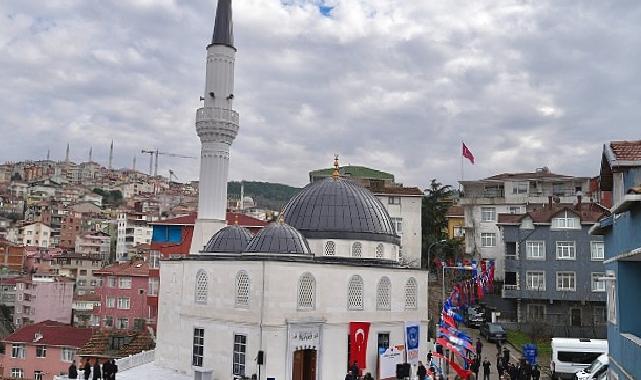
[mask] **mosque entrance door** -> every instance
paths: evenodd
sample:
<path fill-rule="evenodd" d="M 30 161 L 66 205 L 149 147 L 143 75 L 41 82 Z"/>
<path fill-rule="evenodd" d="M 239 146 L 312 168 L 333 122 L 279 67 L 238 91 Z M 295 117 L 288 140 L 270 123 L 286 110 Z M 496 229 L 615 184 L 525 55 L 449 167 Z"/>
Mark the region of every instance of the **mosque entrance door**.
<path fill-rule="evenodd" d="M 293 355 L 292 380 L 316 380 L 317 352 L 317 350 L 313 349 L 305 349 L 301 350 L 294 351 Z"/>

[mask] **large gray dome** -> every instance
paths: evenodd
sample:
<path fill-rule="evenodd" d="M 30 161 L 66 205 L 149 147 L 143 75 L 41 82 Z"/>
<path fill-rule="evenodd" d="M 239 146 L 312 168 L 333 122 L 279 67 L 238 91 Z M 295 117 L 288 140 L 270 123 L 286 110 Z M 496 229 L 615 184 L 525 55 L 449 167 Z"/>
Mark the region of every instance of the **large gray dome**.
<path fill-rule="evenodd" d="M 328 178 L 324 180 L 310 183 L 297 195 L 286 204 L 283 211 L 284 221 L 297 229 L 308 239 L 344 239 L 384 241 L 398 243 L 399 240 L 388 212 L 380 201 L 373 193 L 354 182 L 343 178 Z"/>
<path fill-rule="evenodd" d="M 284 223 L 274 222 L 263 228 L 250 242 L 245 251 L 247 253 L 271 253 L 294 254 L 311 254 L 306 239 L 294 228 Z"/>
<path fill-rule="evenodd" d="M 205 253 L 241 253 L 245 250 L 253 236 L 247 228 L 237 225 L 231 225 L 223 228 L 213 235 L 202 252 Z"/>

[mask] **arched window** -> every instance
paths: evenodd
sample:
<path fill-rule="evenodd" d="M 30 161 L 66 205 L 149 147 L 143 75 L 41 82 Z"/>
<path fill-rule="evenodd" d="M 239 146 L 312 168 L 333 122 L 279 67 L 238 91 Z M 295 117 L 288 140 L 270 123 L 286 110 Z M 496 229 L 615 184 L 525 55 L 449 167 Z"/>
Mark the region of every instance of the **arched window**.
<path fill-rule="evenodd" d="M 384 247 L 382 243 L 379 243 L 376 248 L 375 255 L 376 253 L 376 258 L 383 258 L 384 256 Z"/>
<path fill-rule="evenodd" d="M 236 288 L 235 305 L 236 307 L 247 308 L 249 304 L 250 282 L 248 274 L 244 271 L 239 271 L 236 277 Z"/>
<path fill-rule="evenodd" d="M 350 278 L 348 286 L 348 295 L 347 306 L 348 310 L 364 310 L 363 299 L 363 292 L 364 288 L 362 276 L 355 275 Z"/>
<path fill-rule="evenodd" d="M 405 310 L 417 310 L 417 283 L 415 277 L 410 277 L 407 281 L 405 288 Z"/>
<path fill-rule="evenodd" d="M 335 255 L 336 245 L 334 241 L 327 241 L 325 244 L 325 255 L 328 256 L 333 256 Z"/>
<path fill-rule="evenodd" d="M 297 302 L 297 306 L 299 310 L 315 310 L 315 279 L 310 272 L 306 272 L 299 278 Z"/>
<path fill-rule="evenodd" d="M 354 242 L 352 246 L 352 256 L 355 257 L 361 257 L 362 255 L 362 243 L 360 242 Z"/>
<path fill-rule="evenodd" d="M 200 269 L 196 274 L 195 293 L 195 302 L 201 304 L 207 304 L 208 284 L 208 279 L 207 274 L 204 270 Z"/>
<path fill-rule="evenodd" d="M 379 281 L 377 286 L 376 299 L 376 309 L 379 311 L 387 311 L 391 310 L 391 282 L 388 277 L 384 276 Z"/>

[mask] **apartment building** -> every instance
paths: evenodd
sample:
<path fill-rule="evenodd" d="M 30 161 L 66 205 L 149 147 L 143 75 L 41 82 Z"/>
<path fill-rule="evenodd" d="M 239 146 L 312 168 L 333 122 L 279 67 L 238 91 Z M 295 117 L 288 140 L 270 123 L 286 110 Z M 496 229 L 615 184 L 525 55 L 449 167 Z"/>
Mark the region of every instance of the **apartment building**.
<path fill-rule="evenodd" d="M 129 258 L 129 251 L 131 248 L 141 244 L 151 244 L 153 228 L 149 223 L 154 219 L 148 215 L 141 212 L 126 210 L 121 210 L 118 214 L 117 242 L 116 243 L 116 261 L 127 261 Z"/>
<path fill-rule="evenodd" d="M 504 317 L 513 316 L 518 321 L 534 326 L 538 323 L 544 323 L 554 332 L 554 336 L 595 337 L 605 338 L 605 283 L 601 280 L 605 276 L 604 257 L 604 243 L 601 237 L 589 235 L 589 229 L 601 218 L 610 213 L 597 203 L 584 203 L 579 195 L 576 204 L 558 204 L 553 202 L 522 214 L 498 214 L 498 223 L 503 237 L 505 253 L 505 280 L 503 288 L 503 298 L 512 301 L 512 310 L 504 313 Z"/>
<path fill-rule="evenodd" d="M 105 261 L 109 259 L 110 255 L 111 242 L 111 238 L 109 234 L 102 232 L 92 232 L 76 236 L 75 251 L 77 254 L 101 257 Z"/>
<path fill-rule="evenodd" d="M 47 248 L 50 246 L 50 239 L 52 230 L 50 226 L 40 222 L 36 222 L 34 223 L 26 224 L 19 228 L 19 235 L 21 238 L 21 244 L 25 246 Z"/>
<path fill-rule="evenodd" d="M 84 294 L 94 292 L 99 285 L 101 278 L 95 273 L 102 269 L 107 262 L 103 256 L 99 255 L 86 255 L 74 253 L 65 253 L 54 257 L 51 268 L 56 275 L 63 276 L 71 279 L 75 282 L 76 290 L 76 294 Z"/>
<path fill-rule="evenodd" d="M 16 326 L 20 326 L 49 320 L 64 323 L 70 323 L 71 321 L 73 294 L 74 294 L 74 281 L 65 277 L 53 276 L 46 274 L 34 274 L 31 276 L 18 278 L 16 281 L 16 295 L 14 315 L 14 321 Z"/>
<path fill-rule="evenodd" d="M 582 194 L 586 202 L 590 201 L 590 178 L 563 175 L 552 173 L 546 166 L 531 173 L 505 173 L 474 181 L 461 181 L 462 191 L 458 204 L 463 207 L 465 218 L 465 253 L 479 259 L 490 259 L 495 260 L 496 266 L 495 276 L 498 281 L 503 281 L 505 269 L 505 245 L 497 223 L 497 215 L 504 213 L 520 214 L 548 203 L 551 196 L 553 202 L 563 204 L 571 204 L 576 201 L 577 194 Z"/>

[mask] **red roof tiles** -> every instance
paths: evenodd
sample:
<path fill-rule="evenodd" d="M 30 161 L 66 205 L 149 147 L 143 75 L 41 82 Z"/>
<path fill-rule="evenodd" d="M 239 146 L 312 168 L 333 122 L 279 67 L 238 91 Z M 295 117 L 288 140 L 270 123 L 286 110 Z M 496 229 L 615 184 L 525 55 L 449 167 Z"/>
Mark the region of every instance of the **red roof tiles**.
<path fill-rule="evenodd" d="M 637 140 L 635 141 L 614 141 L 610 142 L 610 146 L 617 160 L 628 161 L 634 161 L 641 160 L 641 140 Z"/>
<path fill-rule="evenodd" d="M 88 342 L 94 332 L 88 328 L 75 328 L 69 325 L 63 323 L 52 321 L 44 321 L 39 323 L 34 324 L 23 327 L 18 330 L 4 339 L 5 342 L 60 346 L 66 346 L 80 348 Z M 43 337 L 36 340 L 37 333 Z"/>
<path fill-rule="evenodd" d="M 498 224 L 519 224 L 522 219 L 529 216 L 534 223 L 550 223 L 552 219 L 563 211 L 567 211 L 576 215 L 580 218 L 581 223 L 595 223 L 604 216 L 610 213 L 600 205 L 595 203 L 582 203 L 580 206 L 568 204 L 554 204 L 551 206 L 548 205 L 541 208 L 530 211 L 525 214 L 498 214 Z"/>
<path fill-rule="evenodd" d="M 462 206 L 453 205 L 448 208 L 446 216 L 449 217 L 464 217 L 464 210 Z"/>
<path fill-rule="evenodd" d="M 110 266 L 94 272 L 95 275 L 107 275 L 126 276 L 149 277 L 149 263 L 144 261 L 136 261 L 133 262 L 116 263 Z"/>

